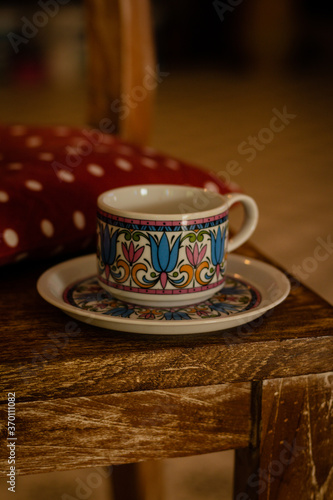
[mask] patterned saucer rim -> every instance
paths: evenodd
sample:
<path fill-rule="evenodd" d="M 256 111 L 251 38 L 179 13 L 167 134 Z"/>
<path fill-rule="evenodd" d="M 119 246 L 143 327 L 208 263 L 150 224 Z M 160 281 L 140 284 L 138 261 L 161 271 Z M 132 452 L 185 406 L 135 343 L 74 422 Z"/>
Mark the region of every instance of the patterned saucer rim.
<path fill-rule="evenodd" d="M 175 320 L 166 322 L 140 319 L 129 319 L 125 317 L 105 316 L 98 312 L 92 312 L 81 309 L 65 302 L 63 296 L 64 292 L 71 284 L 90 277 L 96 272 L 96 254 L 91 254 L 82 257 L 78 257 L 61 263 L 51 268 L 42 274 L 37 283 L 37 289 L 39 293 L 45 300 L 75 319 L 98 327 L 125 332 L 143 334 L 170 335 L 206 333 L 236 327 L 252 321 L 279 304 L 288 296 L 290 289 L 290 283 L 286 276 L 273 266 L 261 261 L 236 254 L 228 255 L 228 268 L 227 272 L 229 276 L 247 283 L 260 292 L 262 301 L 254 308 L 225 317 L 211 318 L 202 318 L 190 321 Z"/>

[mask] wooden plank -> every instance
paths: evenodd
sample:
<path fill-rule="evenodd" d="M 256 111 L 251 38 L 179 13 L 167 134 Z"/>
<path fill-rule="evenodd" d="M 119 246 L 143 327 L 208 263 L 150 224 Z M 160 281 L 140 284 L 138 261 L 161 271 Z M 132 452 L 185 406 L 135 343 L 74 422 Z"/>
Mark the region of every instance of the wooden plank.
<path fill-rule="evenodd" d="M 250 383 L 216 385 L 215 386 L 121 394 L 30 402 L 16 403 L 16 470 L 17 474 L 28 474 L 37 472 L 80 468 L 103 465 L 114 465 L 167 457 L 184 456 L 246 446 L 249 441 L 250 429 Z M 6 408 L 3 404 L 0 409 L 1 432 L 0 461 L 2 475 L 8 473 L 8 457 L 6 419 Z"/>
<path fill-rule="evenodd" d="M 87 76 L 88 88 L 88 107 L 89 123 L 103 132 L 115 133 L 119 133 L 119 114 L 115 110 L 111 109 L 111 104 L 120 96 L 121 90 L 121 45 L 120 12 L 118 0 L 109 1 L 99 0 L 85 0 L 86 27 L 86 31 L 88 58 L 87 62 L 88 70 Z"/>
<path fill-rule="evenodd" d="M 119 465 L 112 468 L 112 483 L 114 500 L 164 500 L 163 473 L 163 462 L 158 460 L 149 461 Z"/>
<path fill-rule="evenodd" d="M 75 356 L 71 359 L 72 343 L 70 338 L 68 347 L 58 351 L 58 357 L 50 360 L 41 357 L 50 342 L 40 343 L 37 348 L 31 349 L 31 357 L 8 364 L 2 364 L 0 368 L 1 378 L 1 402 L 5 404 L 7 392 L 16 391 L 19 401 L 74 397 L 81 395 L 91 396 L 100 394 L 192 386 L 218 384 L 227 382 L 246 381 L 271 377 L 294 376 L 300 373 L 318 372 L 332 368 L 331 353 L 333 349 L 333 339 L 293 340 L 281 342 L 259 343 L 252 345 L 227 346 L 219 344 L 208 346 L 176 346 L 169 350 L 149 350 L 127 353 L 123 345 L 124 352 L 119 351 L 119 346 L 112 343 L 105 350 L 92 358 L 84 356 L 84 335 L 81 339 L 82 358 Z M 110 346 L 114 346 L 113 353 Z"/>
<path fill-rule="evenodd" d="M 22 263 L 2 269 L 1 295 L 7 299 L 0 302 L 2 348 L 0 354 L 0 402 L 5 403 L 7 392 L 16 391 L 18 401 L 100 395 L 99 394 L 216 384 L 292 376 L 330 371 L 333 365 L 333 327 L 332 308 L 312 292 L 301 286 L 295 287 L 288 299 L 269 314 L 248 325 L 227 331 L 193 336 L 149 336 L 120 333 L 93 327 L 73 320 L 43 300 L 36 291 L 36 282 L 40 274 L 53 263 L 48 263 L 27 266 Z"/>
<path fill-rule="evenodd" d="M 260 465 L 260 452 L 261 424 L 262 402 L 262 382 L 252 382 L 251 399 L 251 439 L 248 447 L 235 450 L 234 484 L 234 500 L 257 500 L 257 492 L 251 488 L 251 478 L 256 475 Z"/>
<path fill-rule="evenodd" d="M 329 373 L 264 381 L 262 391 L 261 433 L 260 444 L 257 449 L 261 453 L 256 469 L 251 471 L 247 478 L 245 487 L 236 489 L 235 496 L 238 500 L 290 500 L 296 498 L 300 500 L 332 500 L 333 496 L 333 372 Z"/>
<path fill-rule="evenodd" d="M 152 22 L 150 10 L 151 0 L 120 0 L 122 48 L 122 90 L 125 95 L 130 96 L 130 102 L 127 106 L 128 116 L 120 121 L 120 134 L 123 139 L 141 145 L 147 145 L 151 134 L 155 93 L 161 79 L 156 65 L 152 29 Z"/>
<path fill-rule="evenodd" d="M 150 134 L 155 90 L 158 84 L 159 75 L 155 77 L 156 67 L 154 54 L 149 0 L 85 0 L 88 48 L 89 122 L 102 131 L 113 133 L 120 133 L 121 137 L 131 142 L 146 146 Z"/>
<path fill-rule="evenodd" d="M 145 500 L 144 492 L 141 487 L 139 473 L 138 468 L 138 464 L 134 463 L 130 463 L 113 467 L 112 483 L 113 489 L 113 495 L 116 500 Z"/>

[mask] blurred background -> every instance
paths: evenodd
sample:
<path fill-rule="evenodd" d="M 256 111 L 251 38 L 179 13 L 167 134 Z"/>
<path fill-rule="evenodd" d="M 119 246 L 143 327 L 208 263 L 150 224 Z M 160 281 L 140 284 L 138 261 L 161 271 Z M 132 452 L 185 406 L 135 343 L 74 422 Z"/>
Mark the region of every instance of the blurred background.
<path fill-rule="evenodd" d="M 216 173 L 221 179 L 238 185 L 257 200 L 260 212 L 260 222 L 251 242 L 333 305 L 333 223 L 332 108 L 333 4 L 327 0 L 314 2 L 309 0 L 240 0 L 236 1 L 176 0 L 152 0 L 153 19 L 158 63 L 161 71 L 168 73 L 157 89 L 155 120 L 150 145 L 168 154 L 192 162 Z M 71 0 L 27 41 L 18 37 L 40 7 L 37 1 L 0 0 L 0 83 L 1 123 L 86 125 L 87 119 L 87 104 L 85 20 L 82 1 Z M 231 478 L 233 454 L 226 452 L 208 456 L 164 461 L 165 500 L 231 499 Z M 18 479 L 17 499 L 32 498 L 59 498 L 65 492 L 74 494 L 76 472 Z M 271 119 L 278 114 L 283 116 L 279 132 L 271 129 Z M 89 498 L 105 498 L 107 487 L 106 481 L 104 487 L 93 492 Z M 319 261 L 315 256 L 319 245 L 326 256 Z M 235 213 L 234 225 L 238 226 L 240 214 Z M 238 166 L 231 171 L 230 162 Z"/>
<path fill-rule="evenodd" d="M 306 75 L 320 71 L 322 75 L 331 73 L 332 67 L 333 34 L 332 30 L 333 6 L 329 0 L 314 2 L 307 0 L 282 0 L 278 3 L 271 0 L 213 0 L 209 2 L 202 0 L 168 0 L 151 0 L 158 62 L 165 68 L 177 70 L 194 66 L 203 68 L 213 65 L 219 71 L 230 71 L 237 74 L 271 69 Z M 47 85 L 65 87 L 81 83 L 85 78 L 85 64 L 86 60 L 84 0 L 59 0 L 56 15 L 50 14 L 45 22 L 42 16 L 34 17 L 37 12 L 43 10 L 41 5 L 48 5 L 48 0 L 0 0 L 0 77 L 2 86 L 30 86 Z"/>

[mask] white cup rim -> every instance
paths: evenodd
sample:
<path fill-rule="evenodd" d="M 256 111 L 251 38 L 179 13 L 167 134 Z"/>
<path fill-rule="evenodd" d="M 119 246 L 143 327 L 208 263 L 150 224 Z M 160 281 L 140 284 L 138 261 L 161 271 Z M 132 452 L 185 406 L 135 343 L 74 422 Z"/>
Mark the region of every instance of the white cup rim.
<path fill-rule="evenodd" d="M 98 197 L 97 204 L 99 209 L 111 215 L 133 219 L 174 220 L 186 221 L 199 218 L 204 218 L 218 215 L 228 211 L 228 201 L 227 197 L 219 193 L 203 188 L 191 186 L 168 184 L 142 184 L 117 188 L 109 190 L 103 193 Z M 152 208 L 143 210 L 133 209 L 134 204 L 133 199 L 141 200 L 144 207 L 144 197 L 149 196 L 153 202 Z M 165 206 L 169 205 L 168 209 L 161 211 L 162 202 Z M 178 210 L 171 210 L 171 205 L 176 205 Z"/>

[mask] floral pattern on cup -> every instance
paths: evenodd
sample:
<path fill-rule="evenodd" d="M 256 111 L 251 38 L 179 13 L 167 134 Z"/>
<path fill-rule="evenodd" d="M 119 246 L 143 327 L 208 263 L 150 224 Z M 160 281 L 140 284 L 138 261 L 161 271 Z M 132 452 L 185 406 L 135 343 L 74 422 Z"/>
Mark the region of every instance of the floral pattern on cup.
<path fill-rule="evenodd" d="M 97 245 L 98 269 L 99 280 L 112 287 L 124 290 L 147 291 L 151 293 L 176 293 L 200 291 L 222 285 L 224 278 L 226 255 L 225 251 L 228 231 L 228 222 L 204 229 L 195 229 L 187 231 L 168 231 L 167 227 L 157 231 L 141 231 L 140 229 L 115 227 L 99 219 L 98 224 L 99 245 Z"/>

